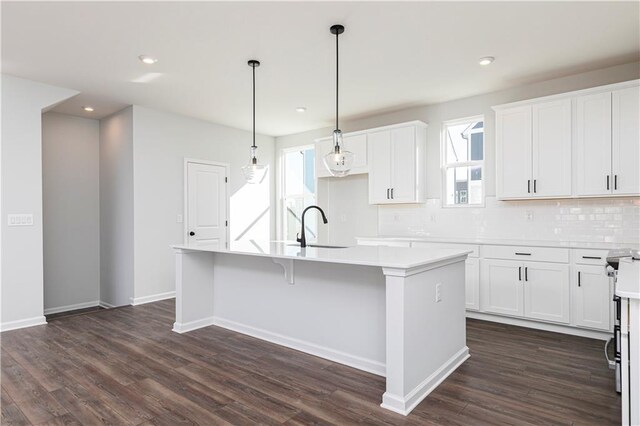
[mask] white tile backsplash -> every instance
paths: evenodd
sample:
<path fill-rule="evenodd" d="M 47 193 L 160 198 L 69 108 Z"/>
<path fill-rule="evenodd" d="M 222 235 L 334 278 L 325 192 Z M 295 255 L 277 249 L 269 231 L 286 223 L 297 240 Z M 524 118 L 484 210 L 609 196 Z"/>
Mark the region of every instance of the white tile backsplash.
<path fill-rule="evenodd" d="M 522 239 L 540 240 L 602 242 L 640 244 L 640 198 L 627 198 L 552 200 L 499 201 L 494 197 L 487 197 L 485 207 L 442 208 L 439 199 L 428 199 L 426 203 L 413 205 L 380 206 L 378 210 L 378 232 L 380 236 L 419 236 Z"/>

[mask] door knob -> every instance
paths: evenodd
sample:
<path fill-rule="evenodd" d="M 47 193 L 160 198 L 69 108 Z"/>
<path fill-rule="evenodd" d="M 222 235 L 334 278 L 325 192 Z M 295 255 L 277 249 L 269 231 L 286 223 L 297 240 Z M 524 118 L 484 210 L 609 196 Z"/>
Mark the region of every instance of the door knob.
<path fill-rule="evenodd" d="M 189 233 L 190 236 L 194 236 L 195 234 L 196 233 L 192 231 L 190 232 Z"/>

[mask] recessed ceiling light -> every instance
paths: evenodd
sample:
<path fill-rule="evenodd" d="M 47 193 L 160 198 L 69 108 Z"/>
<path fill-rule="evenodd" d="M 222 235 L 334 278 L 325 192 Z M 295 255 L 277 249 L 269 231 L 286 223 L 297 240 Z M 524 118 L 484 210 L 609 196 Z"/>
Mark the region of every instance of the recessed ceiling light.
<path fill-rule="evenodd" d="M 83 106 L 82 109 L 87 112 L 93 112 L 94 110 L 94 108 L 90 106 Z"/>
<path fill-rule="evenodd" d="M 147 55 L 141 55 L 137 58 L 139 58 L 139 60 L 146 64 L 150 65 L 154 64 L 158 61 L 157 59 Z"/>
<path fill-rule="evenodd" d="M 486 56 L 488 57 L 484 57 L 480 58 L 478 63 L 483 66 L 486 66 L 494 62 L 495 58 L 490 56 Z"/>
<path fill-rule="evenodd" d="M 296 107 L 295 110 L 296 112 L 303 113 L 306 111 L 306 107 Z"/>

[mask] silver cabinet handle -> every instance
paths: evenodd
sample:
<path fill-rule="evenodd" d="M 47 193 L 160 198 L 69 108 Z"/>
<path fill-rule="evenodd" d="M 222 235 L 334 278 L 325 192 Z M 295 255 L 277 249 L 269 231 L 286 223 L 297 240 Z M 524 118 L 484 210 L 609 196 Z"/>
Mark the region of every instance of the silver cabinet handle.
<path fill-rule="evenodd" d="M 527 192 L 530 193 L 531 193 L 531 181 L 529 180 L 527 180 L 527 189 L 528 187 Z"/>
<path fill-rule="evenodd" d="M 618 177 L 617 179 L 617 175 L 618 174 L 614 175 L 614 190 L 617 190 L 617 185 L 618 187 L 617 183 Z"/>
<path fill-rule="evenodd" d="M 524 275 L 525 281 L 528 281 L 528 267 L 525 267 L 524 270 L 525 274 Z"/>
<path fill-rule="evenodd" d="M 536 193 L 537 191 L 537 179 L 534 179 L 533 182 L 533 192 Z"/>
<path fill-rule="evenodd" d="M 581 287 L 581 271 L 578 271 L 578 287 Z"/>
<path fill-rule="evenodd" d="M 606 189 L 609 190 L 610 188 L 610 177 L 608 174 L 606 177 Z"/>
<path fill-rule="evenodd" d="M 391 189 L 387 188 L 387 193 L 386 198 L 389 199 L 390 199 L 389 193 L 390 195 L 390 190 Z"/>
<path fill-rule="evenodd" d="M 522 268 L 520 265 L 519 270 L 519 281 L 522 281 Z"/>
<path fill-rule="evenodd" d="M 394 199 L 394 188 L 391 188 L 391 199 Z"/>

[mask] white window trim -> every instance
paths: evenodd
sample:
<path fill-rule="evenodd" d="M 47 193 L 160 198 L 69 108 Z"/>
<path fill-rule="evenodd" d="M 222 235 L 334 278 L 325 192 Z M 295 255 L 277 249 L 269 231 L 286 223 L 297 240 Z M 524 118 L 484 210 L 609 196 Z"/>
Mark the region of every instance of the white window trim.
<path fill-rule="evenodd" d="M 484 115 L 478 115 L 444 121 L 443 120 L 441 129 L 440 158 L 441 180 L 441 185 L 440 208 L 484 208 L 486 205 L 486 189 L 485 191 L 486 171 L 485 163 L 486 157 L 486 126 Z M 479 161 L 471 161 L 455 163 L 455 167 L 463 167 L 476 166 L 480 165 L 482 168 L 482 177 L 481 181 L 482 193 L 482 202 L 475 204 L 447 204 L 446 199 L 446 173 L 448 169 L 454 167 L 452 162 L 450 166 L 446 161 L 446 127 L 454 125 L 463 124 L 472 121 L 483 121 L 483 131 L 484 135 L 483 142 L 483 160 Z"/>
<path fill-rule="evenodd" d="M 302 151 L 316 148 L 314 144 L 306 144 L 304 145 L 298 145 L 281 149 L 279 153 L 278 162 L 278 167 L 277 204 L 277 209 L 276 233 L 278 240 L 284 241 L 286 237 L 285 232 L 285 210 L 284 206 L 285 200 L 285 163 L 284 159 L 286 154 L 291 152 Z M 318 180 L 316 176 L 315 189 L 316 189 L 315 196 L 317 201 L 318 193 Z"/>

